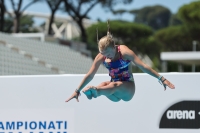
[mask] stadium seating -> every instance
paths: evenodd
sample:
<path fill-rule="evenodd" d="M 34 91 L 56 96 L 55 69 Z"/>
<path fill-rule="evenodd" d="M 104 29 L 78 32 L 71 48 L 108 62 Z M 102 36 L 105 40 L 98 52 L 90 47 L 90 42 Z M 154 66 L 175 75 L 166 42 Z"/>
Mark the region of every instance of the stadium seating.
<path fill-rule="evenodd" d="M 44 74 L 83 74 L 87 73 L 93 62 L 92 58 L 88 57 L 85 56 L 78 52 L 73 50 L 66 46 L 61 45 L 54 43 L 41 42 L 37 40 L 30 39 L 18 38 L 11 36 L 10 34 L 0 33 L 0 56 L 1 56 L 0 61 L 1 61 L 0 66 L 1 75 L 22 75 L 27 74 L 25 75 Z M 97 73 L 107 73 L 107 70 L 101 65 Z M 1 43 L 2 41 L 4 44 Z"/>

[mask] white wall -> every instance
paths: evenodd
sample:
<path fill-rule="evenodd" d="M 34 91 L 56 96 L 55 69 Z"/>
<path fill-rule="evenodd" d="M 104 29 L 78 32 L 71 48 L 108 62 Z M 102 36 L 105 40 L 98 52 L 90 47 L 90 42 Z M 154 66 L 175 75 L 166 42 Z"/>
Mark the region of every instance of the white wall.
<path fill-rule="evenodd" d="M 7 119 L 12 120 L 9 116 L 9 112 L 14 112 L 17 110 L 24 110 L 24 114 L 28 110 L 62 110 L 66 110 L 66 114 L 58 113 L 52 114 L 52 116 L 59 115 L 64 117 L 74 115 L 73 117 L 67 117 L 68 127 L 74 128 L 74 131 L 70 129 L 69 133 L 142 133 L 189 133 L 199 133 L 200 129 L 160 129 L 159 127 L 160 119 L 166 110 L 175 103 L 186 100 L 191 100 L 200 101 L 200 73 L 163 73 L 162 75 L 171 81 L 176 86 L 176 90 L 170 90 L 169 88 L 165 91 L 155 78 L 146 74 L 134 74 L 136 85 L 136 92 L 132 100 L 128 102 L 121 101 L 116 103 L 109 101 L 106 97 L 102 96 L 96 99 L 88 100 L 83 93 L 79 99 L 81 101 L 77 103 L 75 99 L 66 104 L 65 101 L 74 91 L 82 79 L 84 75 L 60 75 L 30 76 L 5 76 L 0 77 L 0 114 L 6 110 L 8 110 Z M 107 74 L 96 75 L 89 85 L 97 85 L 106 80 L 111 80 Z M 6 118 L 2 120 L 0 117 L 0 121 L 7 121 Z M 25 117 L 22 114 L 18 119 Z M 6 131 L 2 131 L 0 126 L 0 132 L 8 132 Z M 74 112 L 67 111 L 73 109 Z M 195 117 L 200 118 L 200 115 Z"/>

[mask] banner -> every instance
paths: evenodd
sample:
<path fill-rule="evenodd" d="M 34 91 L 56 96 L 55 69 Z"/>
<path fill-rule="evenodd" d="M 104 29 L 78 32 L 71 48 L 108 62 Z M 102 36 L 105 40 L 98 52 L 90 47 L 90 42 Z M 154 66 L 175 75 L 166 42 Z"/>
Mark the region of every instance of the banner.
<path fill-rule="evenodd" d="M 160 73 L 168 80 L 175 85 L 175 89 L 167 88 L 166 92 L 163 87 L 156 78 L 144 73 L 136 73 L 138 74 L 133 74 L 135 83 L 135 93 L 133 97 L 130 101 L 125 101 L 113 102 L 105 96 L 101 96 L 88 101 L 87 97 L 82 92 L 78 102 L 74 99 L 67 103 L 65 102 L 74 92 L 84 77 L 84 74 L 76 75 L 71 74 L 67 75 L 57 75 L 13 76 L 4 76 L 0 77 L 0 133 L 199 133 L 200 131 L 200 73 Z M 96 74 L 92 81 L 87 86 L 96 86 L 106 81 L 110 81 L 110 78 L 108 74 Z"/>
<path fill-rule="evenodd" d="M 0 112 L 0 133 L 74 133 L 73 130 L 74 127 L 73 116 L 74 113 L 72 109 L 1 109 Z"/>

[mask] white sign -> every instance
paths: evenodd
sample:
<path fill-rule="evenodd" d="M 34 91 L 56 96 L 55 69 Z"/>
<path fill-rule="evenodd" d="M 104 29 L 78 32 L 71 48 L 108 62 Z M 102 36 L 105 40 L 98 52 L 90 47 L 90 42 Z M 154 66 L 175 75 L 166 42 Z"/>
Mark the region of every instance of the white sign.
<path fill-rule="evenodd" d="M 157 79 L 147 74 L 144 73 L 140 74 L 133 74 L 136 86 L 136 90 L 133 99 L 127 102 L 124 101 L 112 102 L 104 96 L 89 100 L 82 92 L 78 102 L 74 99 L 67 103 L 64 101 L 71 96 L 85 75 L 48 75 L 26 76 L 10 76 L 0 77 L 0 123 L 0 132 L 4 132 L 6 133 L 13 132 L 22 133 L 26 132 L 39 133 L 59 133 L 115 133 L 199 133 L 200 113 L 200 73 L 160 73 L 175 85 L 176 89 L 172 90 L 168 88 L 165 92 L 163 86 L 159 84 Z M 108 74 L 97 74 L 94 78 L 88 85 L 92 85 L 96 86 L 105 81 L 111 80 Z M 13 130 L 13 125 L 15 126 L 15 130 Z M 67 130 L 66 127 L 66 120 L 67 122 Z M 74 118 L 73 115 L 73 109 L 74 111 Z M 60 125 L 61 131 L 59 128 Z"/>
<path fill-rule="evenodd" d="M 0 133 L 74 133 L 73 130 L 74 121 L 73 114 L 73 109 L 1 109 L 0 112 Z"/>

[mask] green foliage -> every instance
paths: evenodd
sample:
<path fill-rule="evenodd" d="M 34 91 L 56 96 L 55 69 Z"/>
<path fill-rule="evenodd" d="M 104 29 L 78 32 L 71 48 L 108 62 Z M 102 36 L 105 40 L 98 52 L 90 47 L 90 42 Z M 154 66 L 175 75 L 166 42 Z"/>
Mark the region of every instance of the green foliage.
<path fill-rule="evenodd" d="M 158 5 L 154 6 L 147 6 L 141 9 L 137 10 L 131 10 L 130 13 L 135 15 L 134 23 L 135 22 L 140 23 L 150 26 L 154 29 L 156 30 L 159 29 L 166 27 L 169 25 L 169 21 L 171 14 L 170 10 L 168 8 Z"/>
<path fill-rule="evenodd" d="M 122 15 L 122 14 L 127 12 L 127 10 L 123 9 L 117 9 L 119 10 L 115 10 L 111 12 L 115 15 L 117 14 Z"/>
<path fill-rule="evenodd" d="M 177 72 L 178 70 L 178 64 L 175 62 L 168 62 L 167 65 L 168 71 L 171 72 Z"/>
<path fill-rule="evenodd" d="M 168 67 L 168 71 L 171 72 L 177 72 L 178 70 L 178 65 L 180 65 L 175 62 L 170 62 L 170 60 L 167 64 L 169 65 L 167 65 Z M 192 70 L 192 66 L 190 65 L 186 65 L 182 64 L 182 68 L 184 72 L 191 72 Z M 200 66 L 196 66 L 195 70 L 196 72 L 200 72 Z"/>
<path fill-rule="evenodd" d="M 172 14 L 174 15 L 171 15 L 169 22 L 169 26 L 174 26 L 183 24 L 183 23 L 180 18 L 179 18 L 177 14 Z"/>
<path fill-rule="evenodd" d="M 170 20 L 170 26 L 166 28 L 157 31 L 154 35 L 155 40 L 159 41 L 162 45 L 164 49 L 162 50 L 167 51 L 192 51 L 193 46 L 192 43 L 194 40 L 200 42 L 200 27 L 199 23 L 200 19 L 200 1 L 196 1 L 189 4 L 183 6 L 179 9 L 178 13 L 172 16 Z M 178 71 L 178 64 L 174 62 L 168 62 L 168 71 L 172 72 L 174 71 Z M 186 72 L 190 72 L 192 71 L 192 67 L 187 65 L 183 65 L 183 70 Z M 200 46 L 199 48 L 197 44 L 196 50 L 200 52 Z M 199 71 L 200 66 L 196 66 L 196 71 Z"/>
<path fill-rule="evenodd" d="M 153 64 L 152 68 L 157 71 L 161 71 L 157 69 L 161 67 L 161 65 L 159 57 L 161 56 L 155 56 L 151 58 L 151 59 L 153 63 Z"/>
<path fill-rule="evenodd" d="M 38 32 L 38 30 L 33 27 L 34 23 L 33 17 L 31 16 L 22 16 L 20 19 L 20 32 L 25 33 L 29 33 Z M 12 33 L 13 25 L 13 18 L 7 17 L 6 16 L 5 21 L 4 31 L 8 33 Z"/>
<path fill-rule="evenodd" d="M 165 51 L 184 51 L 191 50 L 192 46 L 191 48 L 191 41 L 192 41 L 190 36 L 189 33 L 188 29 L 184 26 L 180 25 L 181 26 L 173 26 L 163 29 L 160 30 L 156 32 L 154 36 L 155 36 L 155 37 L 159 42 L 163 44 Z"/>
<path fill-rule="evenodd" d="M 160 50 L 161 50 L 161 44 L 156 41 L 152 35 L 153 35 L 153 30 L 149 27 L 142 24 L 133 23 L 129 22 L 121 21 L 110 21 L 110 24 L 111 32 L 116 40 L 116 44 L 124 44 L 126 45 L 135 52 L 137 53 L 148 54 L 146 55 L 156 56 L 158 55 Z M 98 23 L 93 25 L 87 29 L 88 38 L 89 46 L 88 48 L 92 49 L 94 53 L 98 53 L 97 39 L 96 28 L 98 28 L 99 39 L 107 34 L 107 23 L 105 22 L 100 22 Z"/>
<path fill-rule="evenodd" d="M 189 4 L 183 6 L 179 9 L 178 14 L 178 15 L 183 22 L 187 24 L 188 24 L 188 26 L 196 27 L 200 27 L 199 25 L 200 19 L 200 1 L 197 1 L 193 2 Z"/>
<path fill-rule="evenodd" d="M 35 32 L 39 32 L 34 28 L 33 29 L 34 21 L 32 16 L 22 16 L 20 20 L 20 32 L 26 33 L 30 33 L 31 31 L 31 33 Z"/>
<path fill-rule="evenodd" d="M 154 36 L 150 36 L 146 39 L 143 39 L 144 43 L 143 41 L 143 48 L 144 46 L 143 51 L 143 52 L 141 53 L 146 54 L 151 58 L 156 58 L 155 61 L 156 61 L 158 57 L 159 59 L 160 53 L 160 52 L 163 48 L 163 46 L 159 41 L 158 42 Z M 159 64 L 155 64 L 156 68 Z M 155 63 L 154 60 L 153 62 Z"/>
<path fill-rule="evenodd" d="M 193 40 L 200 42 L 200 28 L 199 24 L 200 18 L 200 1 L 196 1 L 198 2 L 193 2 L 187 5 L 182 6 L 179 10 L 178 14 L 179 15 L 175 17 L 182 20 L 183 24 L 175 26 L 171 26 L 167 28 L 157 31 L 155 35 L 154 35 L 156 39 L 157 40 L 164 45 L 165 50 L 170 51 L 192 51 L 192 44 Z"/>
<path fill-rule="evenodd" d="M 113 11 L 115 6 L 118 4 L 129 4 L 134 0 L 78 0 L 80 1 L 72 0 L 63 0 L 64 4 L 64 12 L 65 11 L 67 12 L 69 16 L 71 16 L 73 20 L 77 23 L 80 29 L 81 35 L 81 40 L 86 43 L 88 42 L 87 38 L 88 38 L 84 27 L 83 20 L 84 18 L 88 18 L 88 14 L 96 5 L 101 4 L 102 8 L 106 9 L 108 11 Z M 63 8 L 61 8 L 62 9 L 63 11 Z"/>

